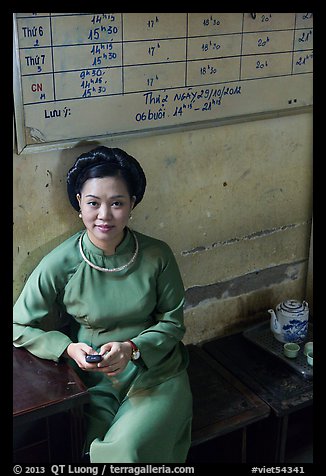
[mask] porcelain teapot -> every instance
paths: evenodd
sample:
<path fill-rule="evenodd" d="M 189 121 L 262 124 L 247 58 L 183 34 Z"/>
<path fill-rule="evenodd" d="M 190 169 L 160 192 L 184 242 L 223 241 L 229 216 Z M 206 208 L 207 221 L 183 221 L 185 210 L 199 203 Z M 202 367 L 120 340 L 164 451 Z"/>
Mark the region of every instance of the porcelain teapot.
<path fill-rule="evenodd" d="M 271 314 L 270 323 L 270 327 L 276 339 L 281 342 L 301 342 L 306 339 L 308 332 L 309 309 L 306 301 L 302 302 L 290 299 L 278 304 L 275 312 L 272 308 L 267 311 Z"/>

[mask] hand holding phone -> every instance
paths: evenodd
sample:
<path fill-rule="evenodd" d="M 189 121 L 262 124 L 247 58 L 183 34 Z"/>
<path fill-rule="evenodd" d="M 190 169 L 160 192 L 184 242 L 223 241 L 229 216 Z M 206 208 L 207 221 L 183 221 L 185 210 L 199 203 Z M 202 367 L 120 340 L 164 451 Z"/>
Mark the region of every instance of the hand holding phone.
<path fill-rule="evenodd" d="M 98 354 L 87 354 L 85 357 L 86 362 L 89 363 L 96 363 L 101 362 L 103 358 L 102 355 Z"/>

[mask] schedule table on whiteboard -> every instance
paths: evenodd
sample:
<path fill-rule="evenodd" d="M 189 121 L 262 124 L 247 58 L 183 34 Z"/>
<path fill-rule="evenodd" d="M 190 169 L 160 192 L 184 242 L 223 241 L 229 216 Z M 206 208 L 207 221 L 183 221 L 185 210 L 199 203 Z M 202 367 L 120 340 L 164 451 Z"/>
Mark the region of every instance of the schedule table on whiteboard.
<path fill-rule="evenodd" d="M 312 13 L 106 13 L 99 14 L 79 13 L 16 13 L 15 18 L 17 63 L 17 74 L 20 92 L 16 91 L 16 99 L 25 131 L 25 145 L 41 142 L 51 142 L 176 125 L 252 113 L 302 106 L 312 103 L 313 25 Z"/>

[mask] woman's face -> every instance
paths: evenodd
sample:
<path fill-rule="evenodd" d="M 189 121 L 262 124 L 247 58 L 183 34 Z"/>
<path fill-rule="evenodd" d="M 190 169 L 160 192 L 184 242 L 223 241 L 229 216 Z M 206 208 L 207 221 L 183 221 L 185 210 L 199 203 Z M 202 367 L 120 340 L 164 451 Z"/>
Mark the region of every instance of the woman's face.
<path fill-rule="evenodd" d="M 81 194 L 76 194 L 80 207 L 83 221 L 88 233 L 88 235 L 93 244 L 105 251 L 109 254 L 113 254 L 116 248 L 122 240 L 124 236 L 124 228 L 127 226 L 130 214 L 135 202 L 135 197 L 130 198 L 127 187 L 124 180 L 118 177 L 105 177 L 101 178 L 93 178 L 86 180 L 82 187 Z"/>

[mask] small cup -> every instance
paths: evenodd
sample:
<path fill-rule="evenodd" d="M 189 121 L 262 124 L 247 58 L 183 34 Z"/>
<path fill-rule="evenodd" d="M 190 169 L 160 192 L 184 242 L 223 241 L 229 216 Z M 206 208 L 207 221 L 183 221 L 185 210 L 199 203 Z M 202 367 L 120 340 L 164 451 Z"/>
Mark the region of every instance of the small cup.
<path fill-rule="evenodd" d="M 285 343 L 283 347 L 284 353 L 285 356 L 289 358 L 293 358 L 297 357 L 300 347 L 297 343 Z"/>
<path fill-rule="evenodd" d="M 313 366 L 313 351 L 308 351 L 307 356 L 307 363 L 312 366 Z"/>
<path fill-rule="evenodd" d="M 311 341 L 312 342 L 307 342 L 304 347 L 304 355 L 307 356 L 307 354 L 309 351 L 313 351 L 313 342 Z"/>

